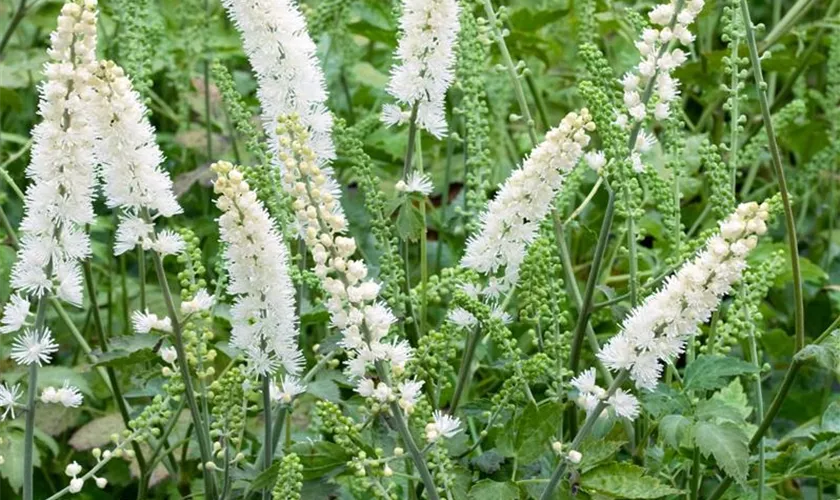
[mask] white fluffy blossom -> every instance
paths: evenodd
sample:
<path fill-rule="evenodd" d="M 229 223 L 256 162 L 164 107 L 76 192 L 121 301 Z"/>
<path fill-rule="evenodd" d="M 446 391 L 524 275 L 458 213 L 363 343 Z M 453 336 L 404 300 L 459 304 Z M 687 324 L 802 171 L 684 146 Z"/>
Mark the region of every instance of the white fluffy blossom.
<path fill-rule="evenodd" d="M 514 171 L 495 198 L 489 203 L 488 210 L 482 214 L 480 234 L 471 236 L 461 265 L 486 274 L 495 274 L 500 268 L 504 268 L 504 289 L 516 282 L 520 265 L 525 257 L 527 245 L 534 239 L 540 222 L 550 210 L 553 200 L 562 186 L 566 176 L 578 162 L 590 140 L 588 133 L 596 128 L 587 109 L 583 108 L 579 113 L 573 112 L 566 115 L 558 126 L 548 132 L 544 141 L 535 148 L 520 168 Z"/>
<path fill-rule="evenodd" d="M 3 412 L 0 416 L 0 421 L 5 420 L 10 415 L 13 420 L 15 417 L 15 408 L 18 404 L 18 400 L 20 396 L 20 384 L 10 385 L 5 383 L 0 384 L 0 409 L 3 409 Z"/>
<path fill-rule="evenodd" d="M 177 360 L 178 356 L 175 347 L 170 346 L 168 347 L 162 347 L 159 351 L 160 356 L 163 361 L 169 364 L 174 364 Z"/>
<path fill-rule="evenodd" d="M 273 149 L 277 147 L 275 125 L 278 116 L 297 114 L 310 133 L 308 141 L 321 164 L 335 157 L 331 135 L 332 117 L 325 105 L 327 94 L 324 76 L 316 56 L 316 47 L 308 34 L 306 21 L 295 0 L 221 0 L 228 14 L 240 32 L 245 50 L 258 82 L 257 94 L 262 107 L 263 123 Z"/>
<path fill-rule="evenodd" d="M 38 110 L 43 120 L 32 130 L 33 143 L 30 163 L 26 171 L 30 184 L 26 192 L 23 218 L 20 227 L 22 233 L 21 244 L 11 275 L 12 289 L 39 297 L 50 291 L 61 299 L 75 305 L 82 304 L 82 287 L 79 263 L 91 254 L 90 240 L 84 225 L 94 222 L 93 199 L 95 161 L 92 154 L 94 135 L 89 122 L 90 82 L 95 66 L 96 31 L 96 1 L 76 1 L 64 4 L 58 19 L 58 28 L 50 35 L 51 47 L 47 50 L 50 60 L 45 67 L 46 81 L 41 84 Z"/>
<path fill-rule="evenodd" d="M 461 307 L 457 307 L 457 308 L 450 310 L 447 316 L 447 320 L 461 328 L 470 328 L 478 324 L 478 320 L 472 313 Z"/>
<path fill-rule="evenodd" d="M 594 368 L 582 372 L 572 379 L 571 384 L 579 393 L 577 401 L 578 405 L 585 411 L 589 413 L 595 410 L 599 403 L 603 403 L 606 398 L 606 405 L 612 408 L 616 415 L 633 420 L 639 415 L 639 402 L 635 396 L 620 389 L 616 389 L 615 393 L 609 397 L 606 389 L 598 385 L 596 381 L 597 374 Z"/>
<path fill-rule="evenodd" d="M 602 362 L 612 370 L 628 370 L 637 387 L 652 390 L 658 382 L 664 363 L 670 362 L 682 352 L 688 339 L 698 332 L 699 325 L 706 322 L 747 266 L 746 255 L 757 244 L 757 236 L 765 234 L 768 215 L 768 205 L 751 202 L 739 205 L 736 212 L 720 223 L 720 232 L 708 240 L 705 248 L 667 280 L 661 289 L 633 310 L 624 321 L 620 332 L 607 343 L 598 355 Z"/>
<path fill-rule="evenodd" d="M 406 381 L 400 383 L 399 388 L 399 404 L 408 416 L 413 412 L 416 404 L 420 396 L 424 381 L 415 379 Z"/>
<path fill-rule="evenodd" d="M 269 386 L 270 390 L 270 398 L 275 401 L 287 404 L 291 403 L 294 397 L 305 392 L 306 391 L 306 387 L 297 377 L 288 375 L 282 379 L 279 388 L 276 383 L 272 380 Z"/>
<path fill-rule="evenodd" d="M 134 311 L 131 318 L 133 327 L 136 333 L 148 333 L 153 330 L 156 330 L 168 333 L 172 333 L 172 327 L 171 320 L 168 316 L 161 318 L 154 314 L 147 311 L 143 312 L 139 311 Z"/>
<path fill-rule="evenodd" d="M 36 363 L 41 366 L 50 362 L 53 354 L 58 351 L 58 346 L 55 342 L 51 332 L 47 327 L 41 330 L 28 329 L 16 338 L 12 346 L 11 355 L 12 359 L 17 363 L 21 365 L 29 365 Z"/>
<path fill-rule="evenodd" d="M 302 363 L 302 356 L 297 343 L 298 331 L 294 300 L 294 288 L 288 273 L 289 258 L 286 247 L 263 205 L 243 177 L 241 172 L 228 162 L 218 162 L 211 167 L 219 175 L 213 187 L 218 196 L 216 204 L 222 213 L 218 220 L 221 240 L 225 243 L 224 260 L 229 276 L 228 293 L 236 297 L 231 310 L 232 333 L 231 344 L 245 353 L 250 369 L 263 376 L 270 374 L 281 364 L 288 374 L 299 374 Z"/>
<path fill-rule="evenodd" d="M 2 321 L 2 327 L 0 327 L 0 333 L 4 334 L 18 331 L 24 326 L 29 315 L 29 311 L 31 306 L 29 301 L 24 297 L 18 294 L 11 296 L 9 302 L 4 306 Z"/>
<path fill-rule="evenodd" d="M 391 78 L 386 91 L 397 100 L 399 105 L 388 104 L 383 108 L 382 121 L 389 125 L 403 124 L 407 120 L 413 107 L 417 106 L 417 126 L 439 138 L 446 133 L 444 106 L 445 95 L 453 79 L 454 46 L 459 30 L 459 8 L 457 0 L 403 0 L 400 22 L 401 37 L 394 56 L 400 63 L 391 69 Z"/>
<path fill-rule="evenodd" d="M 210 308 L 215 304 L 215 298 L 208 293 L 206 289 L 202 288 L 197 291 L 192 299 L 181 303 L 180 309 L 183 314 L 193 314 L 198 312 L 210 310 Z"/>
<path fill-rule="evenodd" d="M 653 107 L 653 117 L 657 120 L 666 120 L 670 115 L 670 104 L 679 97 L 679 81 L 671 76 L 673 71 L 687 60 L 686 50 L 672 47 L 678 43 L 689 47 L 695 37 L 688 29 L 703 8 L 704 0 L 686 0 L 678 10 L 680 3 L 676 0 L 669 0 L 668 3 L 658 5 L 649 14 L 650 22 L 657 27 L 645 28 L 641 37 L 635 44 L 642 58 L 638 65 L 622 77 L 620 81 L 624 89 L 623 99 L 626 110 L 633 121 L 643 121 L 648 114 L 648 106 L 643 97 L 647 86 L 652 82 L 654 94 L 657 98 Z M 622 119 L 626 124 L 626 116 Z"/>
<path fill-rule="evenodd" d="M 178 236 L 174 243 L 169 241 L 172 235 L 168 234 L 159 239 L 155 234 L 153 225 L 145 218 L 170 217 L 182 211 L 174 195 L 172 182 L 168 174 L 160 168 L 164 158 L 155 140 L 155 131 L 149 122 L 146 108 L 140 95 L 134 90 L 130 81 L 121 68 L 110 61 L 101 61 L 95 73 L 94 85 L 96 96 L 91 111 L 93 116 L 92 125 L 96 134 L 95 155 L 100 164 L 104 195 L 108 208 L 122 208 L 117 229 L 114 253 L 119 255 L 132 249 L 139 244 L 146 249 L 153 249 L 164 255 L 178 253 L 183 244 Z"/>
<path fill-rule="evenodd" d="M 315 274 L 320 278 L 327 295 L 326 305 L 331 317 L 331 324 L 343 334 L 339 345 L 348 352 L 347 373 L 354 378 L 363 378 L 376 362 L 385 363 L 394 373 L 399 374 L 411 356 L 411 347 L 404 341 L 387 341 L 386 336 L 397 319 L 388 306 L 378 300 L 380 287 L 368 277 L 368 271 L 364 261 L 353 259 L 356 249 L 355 238 L 344 236 L 346 229 L 346 219 L 335 194 L 335 183 L 328 171 L 319 167 L 314 153 L 307 145 L 307 133 L 295 116 L 281 117 L 277 135 L 281 143 L 280 158 L 286 167 L 283 179 L 284 188 L 291 197 L 301 235 L 312 256 Z"/>
<path fill-rule="evenodd" d="M 407 181 L 400 180 L 396 183 L 395 188 L 398 191 L 408 193 L 416 193 L 425 196 L 431 194 L 434 188 L 433 184 L 428 174 L 421 174 L 415 171 L 409 174 Z"/>
<path fill-rule="evenodd" d="M 59 404 L 69 408 L 75 408 L 81 406 L 83 400 L 83 396 L 78 388 L 69 384 L 69 381 L 65 380 L 63 386 L 59 388 L 51 386 L 47 387 L 43 390 L 40 398 L 41 402 L 48 404 Z"/>
<path fill-rule="evenodd" d="M 436 409 L 433 414 L 433 421 L 427 424 L 425 428 L 426 440 L 431 443 L 443 438 L 452 438 L 460 431 L 461 422 L 459 418 L 453 417 Z"/>

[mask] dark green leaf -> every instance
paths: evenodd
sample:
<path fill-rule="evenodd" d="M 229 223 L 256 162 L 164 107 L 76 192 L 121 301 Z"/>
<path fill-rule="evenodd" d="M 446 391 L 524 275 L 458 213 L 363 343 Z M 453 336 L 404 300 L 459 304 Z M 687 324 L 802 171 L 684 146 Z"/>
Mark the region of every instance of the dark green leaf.
<path fill-rule="evenodd" d="M 484 479 L 473 485 L 469 492 L 468 496 L 469 500 L 519 500 L 519 491 L 517 486 L 511 482 L 498 482 L 488 479 Z"/>
<path fill-rule="evenodd" d="M 748 373 L 754 373 L 758 370 L 754 365 L 738 358 L 716 355 L 701 355 L 686 368 L 684 386 L 685 391 L 698 390 L 710 390 L 723 387 L 731 377 Z"/>
<path fill-rule="evenodd" d="M 715 461 L 725 473 L 737 481 L 742 483 L 746 480 L 748 469 L 749 452 L 748 447 L 748 438 L 741 428 L 730 422 L 725 422 L 718 424 L 707 422 L 699 422 L 695 428 L 695 443 L 704 457 L 714 456 Z"/>
<path fill-rule="evenodd" d="M 656 478 L 644 475 L 644 469 L 629 463 L 613 463 L 598 467 L 581 476 L 581 485 L 584 490 L 594 494 L 598 494 L 610 498 L 633 499 L 654 499 L 669 495 L 680 494 L 679 490 L 663 484 Z"/>
<path fill-rule="evenodd" d="M 350 458 L 338 444 L 326 441 L 318 441 L 314 442 L 306 442 L 298 443 L 292 446 L 291 451 L 295 453 L 300 457 L 303 468 L 303 475 L 306 480 L 314 479 L 322 476 L 344 465 Z"/>

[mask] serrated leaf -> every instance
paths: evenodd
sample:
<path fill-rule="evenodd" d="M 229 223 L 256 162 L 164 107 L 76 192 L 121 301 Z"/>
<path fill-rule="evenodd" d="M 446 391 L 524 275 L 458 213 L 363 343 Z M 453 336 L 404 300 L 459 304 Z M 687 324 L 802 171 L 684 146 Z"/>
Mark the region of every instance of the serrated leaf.
<path fill-rule="evenodd" d="M 826 410 L 823 414 L 821 418 L 820 430 L 823 432 L 835 433 L 836 434 L 840 433 L 840 401 L 834 401 L 829 404 Z"/>
<path fill-rule="evenodd" d="M 151 350 L 162 337 L 150 334 L 133 334 L 113 338 L 109 343 L 109 348 L 108 352 L 95 352 L 98 359 L 96 366 L 102 366 L 121 367 L 150 361 L 157 356 Z"/>
<path fill-rule="evenodd" d="M 659 427 L 659 434 L 667 445 L 677 450 L 680 446 L 690 446 L 693 434 L 693 421 L 682 415 L 667 415 L 660 420 Z"/>
<path fill-rule="evenodd" d="M 547 446 L 555 435 L 562 410 L 561 406 L 552 402 L 539 406 L 529 405 L 517 421 L 516 454 L 521 464 L 527 464 L 537 459 L 547 450 Z"/>
<path fill-rule="evenodd" d="M 697 405 L 695 416 L 699 421 L 709 421 L 713 422 L 724 421 L 728 421 L 739 425 L 743 423 L 744 419 L 741 411 L 722 400 L 713 398 L 706 400 L 701 400 Z"/>
<path fill-rule="evenodd" d="M 725 422 L 718 424 L 707 422 L 699 422 L 695 427 L 695 443 L 704 457 L 713 456 L 716 462 L 725 473 L 740 483 L 745 483 L 747 475 L 749 455 L 748 438 L 742 429 L 730 422 Z"/>
<path fill-rule="evenodd" d="M 721 401 L 738 410 L 743 419 L 747 419 L 752 413 L 752 408 L 749 404 L 747 396 L 739 379 L 735 378 L 730 384 L 716 392 L 711 398 Z"/>
<path fill-rule="evenodd" d="M 498 453 L 494 448 L 483 453 L 477 457 L 471 460 L 472 465 L 479 469 L 483 474 L 491 475 L 498 471 L 501 465 L 505 461 L 505 457 Z"/>
<path fill-rule="evenodd" d="M 749 373 L 755 373 L 758 369 L 754 365 L 738 358 L 716 355 L 701 355 L 685 369 L 684 391 L 701 390 L 713 390 L 724 386 L 731 377 Z"/>
<path fill-rule="evenodd" d="M 344 466 L 350 457 L 338 444 L 326 441 L 318 441 L 314 442 L 309 442 L 297 443 L 291 447 L 291 451 L 295 453 L 300 457 L 303 468 L 303 475 L 306 480 L 314 479 L 322 476 L 332 471 L 337 468 Z"/>
<path fill-rule="evenodd" d="M 589 470 L 612 458 L 625 443 L 625 441 L 614 441 L 595 439 L 588 439 L 581 445 L 580 450 L 583 457 L 581 462 L 577 467 L 578 470 L 584 472 Z"/>
<path fill-rule="evenodd" d="M 690 409 L 690 403 L 685 395 L 664 384 L 659 384 L 654 391 L 650 392 L 645 391 L 641 396 L 641 402 L 646 411 L 654 417 L 658 417 L 672 413 L 687 413 Z"/>
<path fill-rule="evenodd" d="M 468 499 L 471 500 L 519 500 L 519 490 L 515 483 L 509 482 L 499 482 L 488 479 L 484 479 L 473 485 L 469 492 Z"/>
<path fill-rule="evenodd" d="M 654 499 L 669 495 L 680 494 L 679 490 L 663 484 L 656 478 L 644 475 L 644 469 L 632 464 L 625 462 L 621 463 L 614 463 L 598 467 L 581 476 L 581 486 L 585 491 L 605 496 L 609 498 L 634 499 Z"/>
<path fill-rule="evenodd" d="M 813 361 L 819 366 L 828 370 L 833 371 L 838 368 L 838 356 L 834 349 L 829 346 L 810 344 L 795 354 L 794 359 L 799 362 Z"/>

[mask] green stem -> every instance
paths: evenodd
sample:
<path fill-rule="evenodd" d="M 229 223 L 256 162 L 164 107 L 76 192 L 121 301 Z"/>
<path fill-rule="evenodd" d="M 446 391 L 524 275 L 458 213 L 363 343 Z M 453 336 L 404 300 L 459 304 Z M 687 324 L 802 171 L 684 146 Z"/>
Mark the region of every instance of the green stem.
<path fill-rule="evenodd" d="M 698 500 L 699 488 L 701 480 L 701 469 L 699 448 L 696 445 L 693 450 L 691 476 L 689 490 L 689 496 L 690 500 Z"/>
<path fill-rule="evenodd" d="M 420 289 L 421 298 L 420 313 L 420 332 L 424 335 L 426 331 L 428 300 L 427 294 L 429 273 L 428 272 L 427 224 L 426 215 L 426 197 L 424 196 L 420 206 L 420 212 L 422 223 L 422 232 L 420 240 L 421 291 Z M 422 143 L 420 131 L 418 129 L 416 144 L 417 169 L 418 174 L 422 175 L 424 171 L 422 152 Z"/>
<path fill-rule="evenodd" d="M 578 450 L 579 446 L 588 435 L 594 425 L 607 405 L 607 401 L 627 379 L 629 374 L 626 370 L 622 370 L 616 377 L 614 381 L 607 390 L 607 394 L 589 414 L 579 432 L 575 436 L 570 446 L 570 450 Z M 563 477 L 567 466 L 567 461 L 562 458 L 560 462 L 554 470 L 545 489 L 541 495 L 539 500 L 550 500 L 553 496 L 554 491 Z"/>
<path fill-rule="evenodd" d="M 138 269 L 139 288 L 140 298 L 140 311 L 145 312 L 146 308 L 146 261 L 145 250 L 139 245 L 137 249 Z"/>
<path fill-rule="evenodd" d="M 464 352 L 459 369 L 458 377 L 450 405 L 449 410 L 451 414 L 454 414 L 457 408 L 464 391 L 468 383 L 471 370 L 472 361 L 474 356 L 480 335 L 477 326 L 469 331 Z"/>
<path fill-rule="evenodd" d="M 267 443 L 271 442 L 273 438 L 272 427 L 272 414 L 271 409 L 270 386 L 271 381 L 269 377 L 265 375 L 262 378 L 262 385 L 264 416 L 264 442 Z M 263 446 L 264 453 L 263 456 L 263 472 L 270 467 L 273 460 L 273 456 L 274 448 L 267 446 Z M 271 489 L 267 486 L 263 491 L 262 500 L 270 500 L 271 494 Z"/>
<path fill-rule="evenodd" d="M 748 5 L 746 0 L 740 0 L 741 11 L 745 29 L 750 58 L 757 88 L 757 92 L 763 120 L 768 138 L 772 161 L 782 199 L 793 278 L 795 310 L 795 352 L 801 350 L 805 344 L 804 309 L 803 289 L 794 216 L 788 192 L 780 155 L 771 119 L 768 101 L 765 91 L 766 85 L 763 79 L 755 36 Z M 801 5 L 801 1 L 795 5 Z"/>
<path fill-rule="evenodd" d="M 153 252 L 152 256 L 158 281 L 163 293 L 164 299 L 172 326 L 175 340 L 174 345 L 178 357 L 177 361 L 185 387 L 184 392 L 194 425 L 204 471 L 203 475 L 207 498 L 212 499 L 216 498 L 214 479 L 211 471 L 206 470 L 206 464 L 213 463 L 212 450 L 207 426 L 202 417 L 201 412 L 196 401 L 186 351 L 184 345 L 183 334 L 161 258 L 157 252 Z"/>
<path fill-rule="evenodd" d="M 26 0 L 20 0 L 20 1 L 11 20 L 4 33 L 2 39 L 0 39 L 0 55 L 1 57 L 15 29 L 25 16 L 27 9 Z"/>
<path fill-rule="evenodd" d="M 39 362 L 30 362 L 29 370 L 26 413 L 25 424 L 24 447 L 23 496 L 24 500 L 34 500 L 33 481 L 34 470 L 33 466 L 35 419 L 35 409 L 37 401 L 37 383 Z M 33 331 L 40 335 L 44 328 L 46 313 L 46 296 L 41 296 L 38 301 L 36 312 L 36 319 Z M 51 265 L 48 265 L 47 275 L 51 274 Z"/>

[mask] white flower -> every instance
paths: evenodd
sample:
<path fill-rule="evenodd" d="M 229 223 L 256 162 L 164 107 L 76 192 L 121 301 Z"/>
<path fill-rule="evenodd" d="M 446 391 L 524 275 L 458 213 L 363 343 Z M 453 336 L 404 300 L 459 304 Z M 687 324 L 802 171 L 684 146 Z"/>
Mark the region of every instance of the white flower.
<path fill-rule="evenodd" d="M 75 461 L 66 466 L 65 470 L 65 474 L 69 477 L 75 477 L 79 475 L 82 471 L 82 467 Z"/>
<path fill-rule="evenodd" d="M 0 416 L 0 420 L 5 420 L 9 414 L 13 420 L 15 417 L 14 409 L 20 396 L 20 385 L 18 384 L 11 386 L 3 382 L 0 386 L 0 408 L 4 408 L 3 414 Z"/>
<path fill-rule="evenodd" d="M 170 333 L 172 332 L 171 319 L 168 317 L 160 318 L 156 315 L 148 312 L 134 311 L 131 318 L 133 327 L 136 333 L 149 333 L 152 329 Z"/>
<path fill-rule="evenodd" d="M 130 81 L 121 68 L 111 61 L 101 61 L 94 75 L 92 83 L 96 96 L 90 110 L 94 117 L 92 124 L 97 136 L 95 144 L 95 155 L 100 164 L 104 192 L 108 208 L 122 208 L 116 233 L 114 253 L 118 255 L 131 250 L 137 245 L 142 243 L 144 247 L 153 246 L 163 255 L 178 253 L 172 245 L 171 235 L 154 238 L 154 226 L 137 216 L 144 209 L 151 218 L 170 217 L 182 211 L 174 195 L 172 182 L 168 174 L 160 168 L 165 158 L 155 141 L 155 131 L 149 122 L 146 108 L 140 95 L 134 90 Z"/>
<path fill-rule="evenodd" d="M 236 298 L 231 310 L 232 335 L 230 344 L 245 353 L 251 369 L 260 375 L 268 375 L 280 363 L 289 374 L 298 374 L 302 364 L 302 355 L 297 343 L 298 331 L 294 300 L 294 287 L 288 273 L 289 258 L 286 246 L 262 203 L 244 180 L 241 172 L 226 162 L 218 162 L 211 167 L 218 175 L 214 188 L 219 196 L 216 203 L 223 213 L 218 220 L 220 236 L 225 245 L 224 261 L 229 277 L 227 291 Z M 195 300 L 208 304 L 211 298 L 201 299 L 197 295 Z"/>
<path fill-rule="evenodd" d="M 278 387 L 273 380 L 269 386 L 270 388 L 270 399 L 286 404 L 290 404 L 294 397 L 305 392 L 307 387 L 296 377 L 288 375 L 281 380 L 281 387 Z"/>
<path fill-rule="evenodd" d="M 400 109 L 417 107 L 417 126 L 439 138 L 446 133 L 446 123 L 444 113 L 444 101 L 446 92 L 454 77 L 452 70 L 455 58 L 453 49 L 459 30 L 459 6 L 457 0 L 403 0 L 400 22 L 401 37 L 394 56 L 400 63 L 391 69 L 391 78 L 387 88 L 388 93 L 394 97 L 401 106 L 387 105 L 383 108 L 382 119 L 386 124 L 391 125 L 403 122 L 404 113 L 411 113 Z"/>
<path fill-rule="evenodd" d="M 577 389 L 581 394 L 590 393 L 595 394 L 604 390 L 596 384 L 596 373 L 594 368 L 591 368 L 579 374 L 571 380 L 571 385 Z"/>
<path fill-rule="evenodd" d="M 662 288 L 630 312 L 623 322 L 621 331 L 604 346 L 598 356 L 610 370 L 629 370 L 631 378 L 638 388 L 652 390 L 658 382 L 663 364 L 670 362 L 684 350 L 685 343 L 697 332 L 700 324 L 708 320 L 746 268 L 745 256 L 756 244 L 757 232 L 765 228 L 768 215 L 767 205 L 752 202 L 739 205 L 736 212 L 720 223 L 720 234 L 710 238 L 704 249 L 697 253 L 693 260 L 685 264 L 674 274 L 667 278 Z"/>
<path fill-rule="evenodd" d="M 108 482 L 106 478 L 102 477 L 95 477 L 95 484 L 96 484 L 98 488 L 103 489 L 107 486 Z"/>
<path fill-rule="evenodd" d="M 279 116 L 296 114 L 310 134 L 307 143 L 313 150 L 319 163 L 324 163 L 334 158 L 335 154 L 331 136 L 332 116 L 326 107 L 327 93 L 325 79 L 316 56 L 316 47 L 307 32 L 306 18 L 302 14 L 296 2 L 292 0 L 223 0 L 222 3 L 241 35 L 245 51 L 257 78 L 258 85 L 257 94 L 262 107 L 263 122 L 270 146 L 276 154 L 279 145 L 275 131 L 276 121 Z"/>
<path fill-rule="evenodd" d="M 58 27 L 50 36 L 49 61 L 44 68 L 46 79 L 40 87 L 39 115 L 44 118 L 32 131 L 31 161 L 25 172 L 30 182 L 26 192 L 23 218 L 20 225 L 22 235 L 10 281 L 13 290 L 40 297 L 47 292 L 53 292 L 60 299 L 80 307 L 83 295 L 78 262 L 91 254 L 90 239 L 84 227 L 94 221 L 93 203 L 96 162 L 92 154 L 94 135 L 91 126 L 88 80 L 95 66 L 96 32 L 96 5 L 92 2 L 81 5 L 69 2 L 64 5 L 58 18 Z"/>
<path fill-rule="evenodd" d="M 11 295 L 9 302 L 5 306 L 3 311 L 2 326 L 0 329 L 0 333 L 5 334 L 15 332 L 21 329 L 25 325 L 29 314 L 30 304 L 28 300 L 19 294 Z"/>
<path fill-rule="evenodd" d="M 491 276 L 504 267 L 505 286 L 514 284 L 518 276 L 519 266 L 524 258 L 527 245 L 535 238 L 539 223 L 548 213 L 557 194 L 562 187 L 566 176 L 577 164 L 590 140 L 586 133 L 595 129 L 588 110 L 584 108 L 578 113 L 573 112 L 566 115 L 558 126 L 548 132 L 544 141 L 534 149 L 520 168 L 513 172 L 481 217 L 480 233 L 470 237 L 461 265 Z"/>
<path fill-rule="evenodd" d="M 582 455 L 579 451 L 575 450 L 570 450 L 567 456 L 568 461 L 573 464 L 578 464 L 580 463 L 582 459 Z"/>
<path fill-rule="evenodd" d="M 425 428 L 426 438 L 429 443 L 434 442 L 441 438 L 451 438 L 459 432 L 461 423 L 459 419 L 443 413 L 439 410 L 435 410 L 433 414 L 433 422 L 428 423 Z"/>
<path fill-rule="evenodd" d="M 432 193 L 434 187 L 428 174 L 421 174 L 415 171 L 409 174 L 407 182 L 400 180 L 395 187 L 399 192 L 416 193 L 425 196 L 427 196 Z"/>
<path fill-rule="evenodd" d="M 75 408 L 81 406 L 84 398 L 77 387 L 69 385 L 69 381 L 65 380 L 63 386 L 57 389 L 51 385 L 42 391 L 41 401 L 46 404 L 61 404 L 66 407 L 71 408 Z"/>
<path fill-rule="evenodd" d="M 398 387 L 399 393 L 399 404 L 408 416 L 413 412 L 415 405 L 420 396 L 424 381 L 414 379 L 407 381 L 401 382 Z"/>
<path fill-rule="evenodd" d="M 160 356 L 165 363 L 172 364 L 176 362 L 178 356 L 176 348 L 169 346 L 171 347 L 162 347 L 159 352 Z"/>
<path fill-rule="evenodd" d="M 175 255 L 182 253 L 185 247 L 185 243 L 180 235 L 169 229 L 164 229 L 154 236 L 150 248 L 162 256 Z"/>
<path fill-rule="evenodd" d="M 35 362 L 40 366 L 46 363 L 49 363 L 53 354 L 58 351 L 58 346 L 54 341 L 51 331 L 46 327 L 42 330 L 28 329 L 22 334 L 16 338 L 12 347 L 11 356 L 19 365 L 30 365 Z"/>
<path fill-rule="evenodd" d="M 587 152 L 584 156 L 584 158 L 590 168 L 597 172 L 599 172 L 606 165 L 607 161 L 605 155 L 603 151 L 597 150 L 599 151 L 593 151 Z"/>
<path fill-rule="evenodd" d="M 195 294 L 192 300 L 181 303 L 180 309 L 183 314 L 191 314 L 208 310 L 215 304 L 215 298 L 208 293 L 206 289 L 200 288 Z"/>
<path fill-rule="evenodd" d="M 449 321 L 461 328 L 470 328 L 478 324 L 477 318 L 471 313 L 463 308 L 459 307 L 449 311 L 447 318 Z"/>
<path fill-rule="evenodd" d="M 609 398 L 608 403 L 613 409 L 618 416 L 632 420 L 638 417 L 640 412 L 639 403 L 635 396 L 621 389 L 617 389 L 613 395 Z"/>
<path fill-rule="evenodd" d="M 80 478 L 74 478 L 70 480 L 69 488 L 69 492 L 75 494 L 80 492 L 84 485 L 84 480 Z"/>

